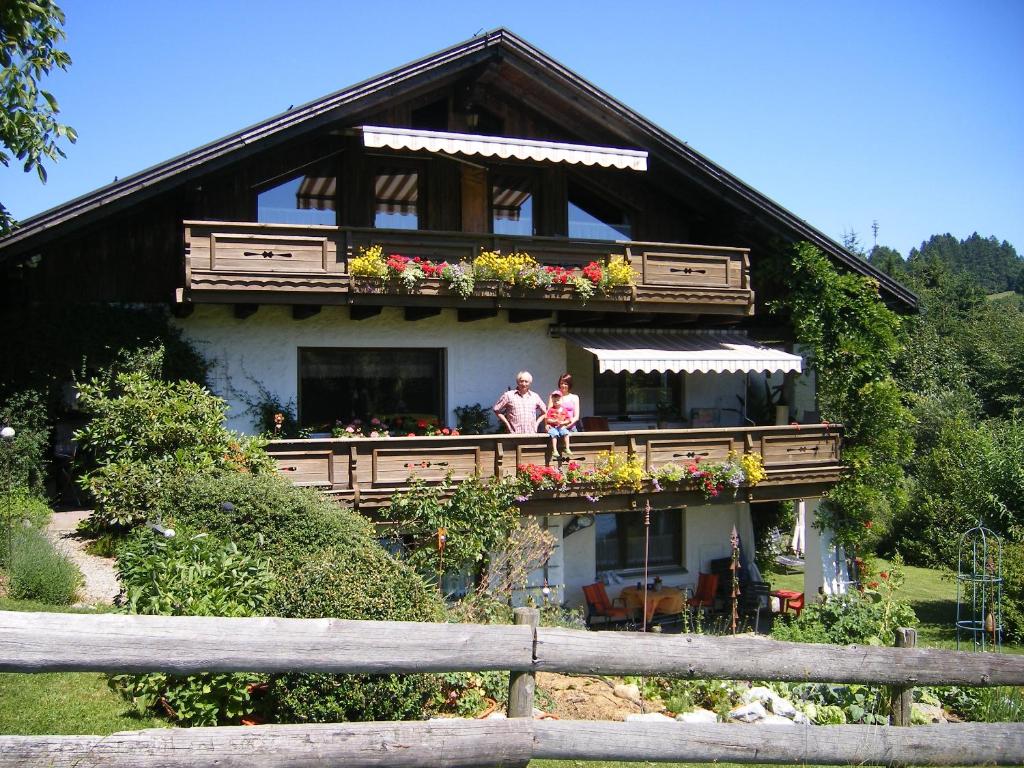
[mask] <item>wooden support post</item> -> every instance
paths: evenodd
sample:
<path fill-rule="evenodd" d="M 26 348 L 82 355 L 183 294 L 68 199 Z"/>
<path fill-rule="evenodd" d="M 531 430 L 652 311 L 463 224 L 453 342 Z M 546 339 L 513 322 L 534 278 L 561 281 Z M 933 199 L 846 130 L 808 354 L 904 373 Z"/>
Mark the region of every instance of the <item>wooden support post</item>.
<path fill-rule="evenodd" d="M 911 726 L 911 720 L 913 697 L 913 686 L 891 686 L 890 693 L 891 722 L 893 726 Z M 895 633 L 895 648 L 914 648 L 916 644 L 916 630 L 908 628 L 896 628 Z"/>
<path fill-rule="evenodd" d="M 507 714 L 509 718 L 532 718 L 536 679 L 534 671 L 522 672 L 512 671 L 510 675 L 509 696 Z M 534 648 L 536 648 L 536 633 L 539 623 L 539 609 L 523 607 L 514 609 L 514 625 L 530 625 L 534 634 Z"/>

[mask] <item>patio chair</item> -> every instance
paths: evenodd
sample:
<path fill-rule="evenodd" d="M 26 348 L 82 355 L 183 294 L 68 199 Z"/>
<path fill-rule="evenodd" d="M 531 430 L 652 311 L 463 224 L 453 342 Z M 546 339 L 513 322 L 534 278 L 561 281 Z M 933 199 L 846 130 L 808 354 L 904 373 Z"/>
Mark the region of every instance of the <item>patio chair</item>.
<path fill-rule="evenodd" d="M 770 596 L 771 588 L 769 583 L 761 581 L 749 581 L 743 587 L 739 600 L 739 608 L 741 615 L 748 616 L 752 614 L 755 616 L 754 633 L 760 632 L 759 622 L 762 609 L 770 608 Z"/>
<path fill-rule="evenodd" d="M 629 628 L 632 623 L 632 617 L 626 606 L 625 601 L 621 598 L 610 599 L 603 582 L 595 582 L 594 584 L 583 586 L 583 590 L 587 606 L 587 613 L 586 622 L 588 628 L 609 627 Z M 599 623 L 597 619 L 604 619 Z"/>
<path fill-rule="evenodd" d="M 783 611 L 787 613 L 791 610 L 793 611 L 796 617 L 798 617 L 805 606 L 805 593 L 801 592 L 797 597 L 788 597 L 783 604 Z"/>
<path fill-rule="evenodd" d="M 695 610 L 713 609 L 715 605 L 717 593 L 719 578 L 717 574 L 699 573 L 698 583 L 693 596 L 687 600 L 687 604 L 691 609 Z"/>

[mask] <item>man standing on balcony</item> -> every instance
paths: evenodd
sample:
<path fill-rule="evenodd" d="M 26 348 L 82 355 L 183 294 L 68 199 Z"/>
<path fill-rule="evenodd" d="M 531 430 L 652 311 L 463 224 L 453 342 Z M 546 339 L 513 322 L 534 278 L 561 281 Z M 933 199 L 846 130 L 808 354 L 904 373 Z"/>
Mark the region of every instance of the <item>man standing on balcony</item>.
<path fill-rule="evenodd" d="M 499 420 L 510 433 L 533 433 L 537 431 L 539 420 L 547 410 L 545 402 L 535 392 L 531 391 L 532 375 L 527 371 L 519 371 L 516 376 L 516 389 L 504 392 L 493 406 L 493 410 Z"/>

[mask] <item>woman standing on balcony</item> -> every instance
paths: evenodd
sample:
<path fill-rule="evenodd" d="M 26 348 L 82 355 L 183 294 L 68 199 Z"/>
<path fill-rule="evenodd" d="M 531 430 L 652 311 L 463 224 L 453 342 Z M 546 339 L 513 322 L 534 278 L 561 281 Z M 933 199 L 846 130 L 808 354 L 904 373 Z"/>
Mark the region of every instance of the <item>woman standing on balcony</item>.
<path fill-rule="evenodd" d="M 580 418 L 580 400 L 578 395 L 572 394 L 573 379 L 572 375 L 568 373 L 564 373 L 558 380 L 558 389 L 562 392 L 561 405 L 569 414 L 569 422 L 566 426 L 570 432 L 577 431 Z"/>

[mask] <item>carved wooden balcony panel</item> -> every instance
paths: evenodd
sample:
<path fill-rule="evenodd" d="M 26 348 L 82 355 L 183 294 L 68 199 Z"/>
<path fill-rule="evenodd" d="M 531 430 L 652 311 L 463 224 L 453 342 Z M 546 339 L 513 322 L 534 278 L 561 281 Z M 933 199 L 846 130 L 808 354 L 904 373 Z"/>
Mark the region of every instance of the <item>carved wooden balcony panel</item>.
<path fill-rule="evenodd" d="M 451 291 L 442 279 L 426 278 L 411 292 L 383 280 L 350 276 L 347 263 L 365 247 L 380 244 L 385 255 L 394 253 L 439 262 L 470 262 L 484 250 L 525 251 L 543 265 L 580 268 L 592 261 L 604 262 L 612 256 L 622 256 L 636 272 L 635 285 L 616 288 L 608 295 L 597 295 L 585 303 L 593 311 L 677 312 L 745 316 L 753 313 L 754 293 L 750 285 L 748 251 L 738 248 L 638 242 L 608 242 L 562 238 L 493 236 L 460 233 L 252 223 L 188 221 L 184 222 L 185 272 L 180 301 L 198 303 L 302 303 L 328 305 L 428 306 L 477 308 L 572 309 L 583 305 L 570 286 L 524 289 L 489 280 L 478 281 L 471 296 L 464 298 Z"/>
<path fill-rule="evenodd" d="M 409 487 L 412 477 L 436 484 L 449 475 L 454 481 L 476 474 L 483 478 L 513 477 L 519 464 L 547 464 L 550 440 L 542 434 L 472 436 L 286 440 L 272 441 L 267 448 L 283 475 L 298 485 L 316 486 L 366 512 L 385 505 L 393 492 Z M 585 468 L 595 466 L 602 452 L 639 457 L 648 473 L 670 463 L 685 465 L 698 461 L 721 462 L 730 453 L 759 452 L 763 456 L 767 478 L 756 486 L 739 488 L 736 498 L 747 502 L 818 496 L 840 478 L 841 428 L 835 425 L 790 426 L 677 430 L 643 430 L 579 433 L 573 437 L 573 459 Z M 649 500 L 655 509 L 708 503 L 696 489 L 671 489 L 659 491 L 649 481 L 639 493 L 625 490 L 603 491 L 598 503 L 586 499 L 587 487 L 568 492 L 540 494 L 523 505 L 523 512 L 543 514 L 588 512 L 640 508 Z M 728 502 L 735 498 L 727 491 L 720 500 Z"/>

